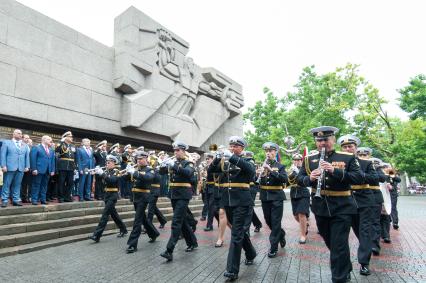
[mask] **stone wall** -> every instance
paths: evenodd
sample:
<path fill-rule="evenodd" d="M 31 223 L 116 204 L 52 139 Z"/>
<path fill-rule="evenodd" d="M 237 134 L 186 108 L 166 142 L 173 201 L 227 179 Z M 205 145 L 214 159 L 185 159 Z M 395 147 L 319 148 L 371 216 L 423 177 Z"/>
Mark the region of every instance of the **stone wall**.
<path fill-rule="evenodd" d="M 68 128 L 72 128 L 105 133 L 167 144 L 176 139 L 183 140 L 195 148 L 206 149 L 210 143 L 224 143 L 227 136 L 242 134 L 242 122 L 239 108 L 243 106 L 242 89 L 240 85 L 213 68 L 202 68 L 194 64 L 191 58 L 186 56 L 189 48 L 188 43 L 132 6 L 115 19 L 114 46 L 108 47 L 13 0 L 0 0 L 0 115 L 58 125 Z"/>

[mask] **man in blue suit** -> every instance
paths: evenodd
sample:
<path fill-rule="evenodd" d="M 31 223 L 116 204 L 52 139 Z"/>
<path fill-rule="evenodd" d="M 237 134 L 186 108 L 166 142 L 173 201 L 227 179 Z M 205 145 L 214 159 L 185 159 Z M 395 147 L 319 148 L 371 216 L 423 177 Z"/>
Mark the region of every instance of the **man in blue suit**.
<path fill-rule="evenodd" d="M 1 163 L 0 165 L 4 174 L 4 182 L 1 196 L 2 200 L 2 204 L 1 207 L 7 207 L 9 196 L 11 192 L 14 206 L 22 206 L 20 195 L 20 191 L 23 174 L 28 171 L 30 166 L 29 153 L 29 149 L 27 145 L 22 142 L 22 130 L 16 129 L 13 133 L 12 139 L 3 141 L 1 149 Z"/>
<path fill-rule="evenodd" d="M 90 139 L 83 139 L 82 142 L 83 145 L 77 149 L 76 159 L 79 172 L 80 176 L 79 185 L 79 197 L 80 201 L 84 200 L 89 201 L 93 200 L 91 197 L 92 175 L 87 171 L 94 168 L 94 157 L 92 148 L 90 146 Z"/>
<path fill-rule="evenodd" d="M 52 140 L 50 136 L 43 136 L 41 142 L 38 146 L 33 146 L 31 150 L 30 157 L 30 163 L 33 177 L 32 182 L 31 199 L 33 205 L 37 205 L 40 199 L 41 204 L 46 204 L 46 198 L 47 188 L 49 177 L 54 175 L 55 171 L 55 155 L 54 151 L 50 148 L 50 144 Z"/>

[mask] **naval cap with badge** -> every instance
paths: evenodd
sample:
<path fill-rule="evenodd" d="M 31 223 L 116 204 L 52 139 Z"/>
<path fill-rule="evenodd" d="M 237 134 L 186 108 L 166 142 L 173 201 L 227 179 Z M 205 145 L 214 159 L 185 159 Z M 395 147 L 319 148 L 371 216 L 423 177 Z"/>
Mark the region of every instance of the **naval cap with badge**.
<path fill-rule="evenodd" d="M 342 146 L 350 144 L 356 144 L 354 145 L 359 146 L 361 143 L 360 139 L 357 137 L 353 135 L 348 134 L 340 137 L 339 138 L 337 141 L 338 145 L 339 143 L 341 147 Z"/>
<path fill-rule="evenodd" d="M 303 158 L 301 154 L 297 153 L 296 153 L 292 155 L 292 160 L 302 160 Z"/>
<path fill-rule="evenodd" d="M 247 148 L 247 143 L 244 138 L 237 136 L 231 136 L 229 139 L 229 145 L 235 145 L 240 146 L 245 148 L 246 146 Z"/>
<path fill-rule="evenodd" d="M 68 132 L 65 132 L 62 136 L 63 139 L 67 137 L 73 137 L 73 136 L 71 131 L 66 131 Z"/>
<path fill-rule="evenodd" d="M 96 148 L 99 148 L 105 145 L 107 145 L 107 140 L 104 140 L 100 142 L 96 145 Z"/>
<path fill-rule="evenodd" d="M 357 154 L 360 155 L 370 156 L 372 154 L 373 150 L 371 148 L 367 147 L 361 147 L 357 149 Z"/>
<path fill-rule="evenodd" d="M 148 153 L 144 151 L 138 151 L 136 155 L 136 159 L 140 159 L 149 157 L 149 153 Z"/>
<path fill-rule="evenodd" d="M 189 146 L 185 143 L 181 141 L 175 141 L 172 145 L 172 146 L 174 150 L 180 149 L 184 150 L 188 150 Z"/>
<path fill-rule="evenodd" d="M 278 151 L 280 147 L 275 143 L 271 142 L 265 142 L 262 146 L 263 149 L 266 150 L 273 150 Z"/>
<path fill-rule="evenodd" d="M 113 155 L 109 155 L 106 157 L 106 161 L 111 161 L 115 163 L 116 164 L 120 163 L 118 162 L 118 158 Z"/>
<path fill-rule="evenodd" d="M 327 141 L 329 137 L 335 136 L 336 133 L 338 133 L 339 129 L 335 127 L 331 126 L 320 126 L 322 127 L 318 127 L 310 129 L 309 131 L 313 136 L 316 142 L 317 141 Z"/>

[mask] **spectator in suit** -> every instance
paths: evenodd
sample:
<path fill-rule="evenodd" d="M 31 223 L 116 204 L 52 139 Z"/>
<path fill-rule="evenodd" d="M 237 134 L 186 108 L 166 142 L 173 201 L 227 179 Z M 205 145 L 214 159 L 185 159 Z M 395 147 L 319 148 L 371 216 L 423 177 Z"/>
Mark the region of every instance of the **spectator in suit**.
<path fill-rule="evenodd" d="M 40 199 L 41 204 L 46 204 L 46 196 L 49 177 L 55 175 L 55 155 L 54 151 L 50 147 L 51 137 L 47 136 L 42 136 L 42 142 L 40 145 L 32 147 L 30 155 L 30 161 L 31 169 L 33 177 L 32 180 L 31 201 L 33 205 L 37 205 Z"/>
<path fill-rule="evenodd" d="M 28 171 L 30 166 L 29 153 L 29 149 L 27 145 L 22 142 L 22 131 L 18 129 L 14 130 L 12 139 L 4 141 L 1 148 L 1 165 L 4 176 L 4 181 L 1 198 L 2 198 L 2 203 L 1 207 L 7 207 L 9 196 L 11 192 L 13 198 L 12 202 L 14 206 L 22 206 L 20 195 L 20 191 L 23 174 Z"/>
<path fill-rule="evenodd" d="M 88 201 L 92 201 L 91 194 L 92 179 L 92 175 L 86 170 L 94 168 L 94 160 L 93 151 L 90 145 L 90 140 L 86 138 L 82 140 L 82 146 L 77 149 L 76 159 L 79 172 L 79 200 L 81 201 L 85 200 Z"/>
<path fill-rule="evenodd" d="M 54 154 L 55 173 L 52 177 L 51 175 L 48 182 L 48 187 L 46 197 L 46 201 L 52 201 L 56 198 L 58 197 L 58 180 L 57 161 L 57 157 L 55 152 L 56 146 L 56 145 L 52 140 L 48 147 L 52 150 L 53 150 Z"/>
<path fill-rule="evenodd" d="M 29 171 L 24 173 L 21 185 L 21 198 L 23 203 L 28 203 L 30 202 L 31 194 L 32 178 L 31 169 Z M 22 141 L 29 147 L 29 151 L 31 155 L 31 150 L 33 143 L 33 141 L 31 140 L 29 135 L 25 134 L 24 133 Z M 31 159 L 30 162 L 31 164 Z"/>

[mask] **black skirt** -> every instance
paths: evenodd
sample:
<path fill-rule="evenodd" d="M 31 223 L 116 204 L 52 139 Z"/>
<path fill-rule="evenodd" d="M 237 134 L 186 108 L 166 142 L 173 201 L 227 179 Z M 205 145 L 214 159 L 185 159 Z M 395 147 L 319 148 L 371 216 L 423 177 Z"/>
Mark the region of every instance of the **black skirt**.
<path fill-rule="evenodd" d="M 310 201 L 309 197 L 302 197 L 304 198 L 291 199 L 291 200 L 293 215 L 300 214 L 306 214 L 307 218 L 309 215 L 310 211 L 309 207 L 310 205 Z"/>

